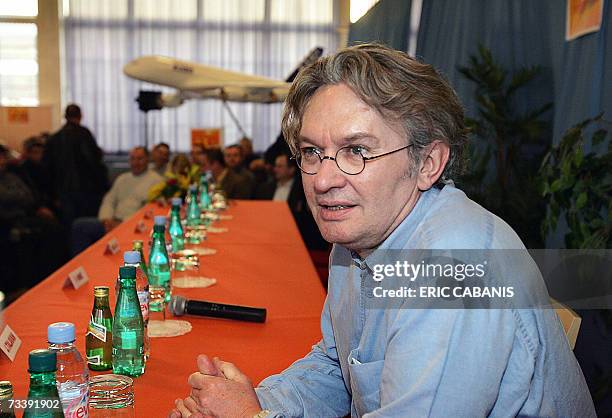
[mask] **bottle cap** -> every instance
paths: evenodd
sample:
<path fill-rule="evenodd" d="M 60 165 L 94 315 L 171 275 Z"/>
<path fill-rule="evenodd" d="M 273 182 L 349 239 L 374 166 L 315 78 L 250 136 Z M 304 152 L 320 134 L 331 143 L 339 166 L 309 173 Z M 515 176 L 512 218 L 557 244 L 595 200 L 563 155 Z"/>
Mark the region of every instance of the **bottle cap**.
<path fill-rule="evenodd" d="M 191 184 L 189 187 L 189 191 L 192 192 L 197 191 L 197 185 L 195 184 Z"/>
<path fill-rule="evenodd" d="M 73 323 L 65 322 L 59 322 L 48 325 L 48 342 L 54 344 L 60 344 L 75 341 L 75 326 Z"/>
<path fill-rule="evenodd" d="M 165 226 L 166 221 L 166 217 L 164 216 L 155 216 L 154 219 L 154 225 L 163 225 Z"/>
<path fill-rule="evenodd" d="M 107 286 L 95 286 L 94 289 L 94 297 L 107 297 L 109 294 L 109 287 Z"/>
<path fill-rule="evenodd" d="M 182 204 L 182 199 L 179 197 L 175 197 L 171 199 L 172 206 L 181 206 Z"/>
<path fill-rule="evenodd" d="M 128 264 L 133 264 L 140 263 L 141 259 L 140 254 L 138 251 L 127 251 L 125 252 L 124 253 L 124 262 Z"/>
<path fill-rule="evenodd" d="M 136 277 L 136 270 L 134 266 L 124 266 L 120 267 L 119 272 L 120 278 L 135 279 Z"/>
<path fill-rule="evenodd" d="M 55 352 L 47 349 L 38 349 L 30 351 L 28 359 L 28 372 L 33 373 L 55 372 L 57 368 L 56 364 L 57 358 Z"/>
<path fill-rule="evenodd" d="M 13 396 L 13 387 L 10 381 L 0 381 L 0 399 L 5 399 L 12 398 Z"/>

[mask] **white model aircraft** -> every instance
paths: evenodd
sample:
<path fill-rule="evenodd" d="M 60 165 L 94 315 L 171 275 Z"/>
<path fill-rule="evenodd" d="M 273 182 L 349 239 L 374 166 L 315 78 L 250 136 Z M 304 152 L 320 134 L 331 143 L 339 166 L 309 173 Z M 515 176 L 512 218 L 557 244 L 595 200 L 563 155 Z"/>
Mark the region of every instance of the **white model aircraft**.
<path fill-rule="evenodd" d="M 276 80 L 264 77 L 246 74 L 161 56 L 145 56 L 135 59 L 124 66 L 123 70 L 126 75 L 132 78 L 177 89 L 176 94 L 167 94 L 161 95 L 160 107 L 173 107 L 181 105 L 186 99 L 200 99 L 215 98 L 225 101 L 248 102 L 271 103 L 284 101 L 294 77 L 301 68 L 313 62 L 321 56 L 323 49 L 318 47 L 312 50 L 302 62 L 285 81 Z"/>

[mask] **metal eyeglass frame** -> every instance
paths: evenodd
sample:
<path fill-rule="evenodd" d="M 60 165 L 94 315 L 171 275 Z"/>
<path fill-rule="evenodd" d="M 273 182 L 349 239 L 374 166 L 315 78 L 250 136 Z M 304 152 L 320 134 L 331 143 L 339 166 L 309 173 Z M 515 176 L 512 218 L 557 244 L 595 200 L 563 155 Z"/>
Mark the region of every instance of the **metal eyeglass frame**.
<path fill-rule="evenodd" d="M 335 162 L 339 170 L 348 175 L 357 175 L 363 172 L 365 168 L 366 162 L 380 158 L 400 151 L 409 148 L 415 144 L 410 144 L 405 146 L 385 153 L 370 157 L 366 157 L 359 153 L 363 160 L 363 164 L 361 170 L 355 173 L 350 173 L 342 169 L 338 163 L 337 157 L 341 150 L 355 146 L 353 145 L 349 145 L 338 149 L 334 157 L 323 155 L 319 152 L 316 153 L 320 161 L 319 167 L 321 167 L 323 160 L 327 159 Z M 300 165 L 301 159 L 299 155 L 295 155 L 290 158 L 295 160 L 298 166 L 302 172 L 308 175 L 316 175 L 319 170 L 312 172 L 305 171 Z"/>

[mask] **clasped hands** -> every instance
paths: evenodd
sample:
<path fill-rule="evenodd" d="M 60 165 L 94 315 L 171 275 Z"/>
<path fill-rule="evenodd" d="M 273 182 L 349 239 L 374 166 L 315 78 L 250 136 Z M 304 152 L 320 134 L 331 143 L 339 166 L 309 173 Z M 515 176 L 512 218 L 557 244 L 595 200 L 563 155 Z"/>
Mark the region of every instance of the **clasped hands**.
<path fill-rule="evenodd" d="M 176 399 L 175 408 L 169 413 L 168 418 L 194 418 L 217 417 L 223 418 L 242 417 L 251 418 L 261 411 L 261 407 L 251 382 L 248 377 L 231 363 L 215 358 L 211 359 L 205 355 L 198 355 L 197 360 L 198 372 L 191 374 L 187 382 L 191 387 L 190 395 L 184 399 Z"/>

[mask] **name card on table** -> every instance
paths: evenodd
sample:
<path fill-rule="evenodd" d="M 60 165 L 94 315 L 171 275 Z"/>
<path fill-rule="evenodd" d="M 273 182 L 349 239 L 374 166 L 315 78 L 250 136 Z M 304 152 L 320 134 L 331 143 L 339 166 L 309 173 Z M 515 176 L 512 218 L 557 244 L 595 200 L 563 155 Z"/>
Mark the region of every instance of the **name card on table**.
<path fill-rule="evenodd" d="M 81 266 L 75 270 L 69 273 L 68 277 L 65 281 L 63 287 L 68 287 L 72 286 L 74 289 L 78 289 L 83 285 L 88 282 L 89 278 L 84 268 Z"/>
<path fill-rule="evenodd" d="M 105 254 L 116 254 L 120 251 L 120 247 L 117 239 L 115 238 L 111 238 L 113 239 L 109 240 L 105 248 Z"/>
<path fill-rule="evenodd" d="M 146 232 L 147 228 L 145 223 L 144 220 L 141 220 L 136 224 L 134 232 L 137 233 L 142 233 Z"/>
<path fill-rule="evenodd" d="M 4 328 L 4 329 L 0 335 L 0 348 L 11 361 L 13 362 L 19 349 L 21 345 L 21 340 L 13 330 L 7 325 Z"/>

